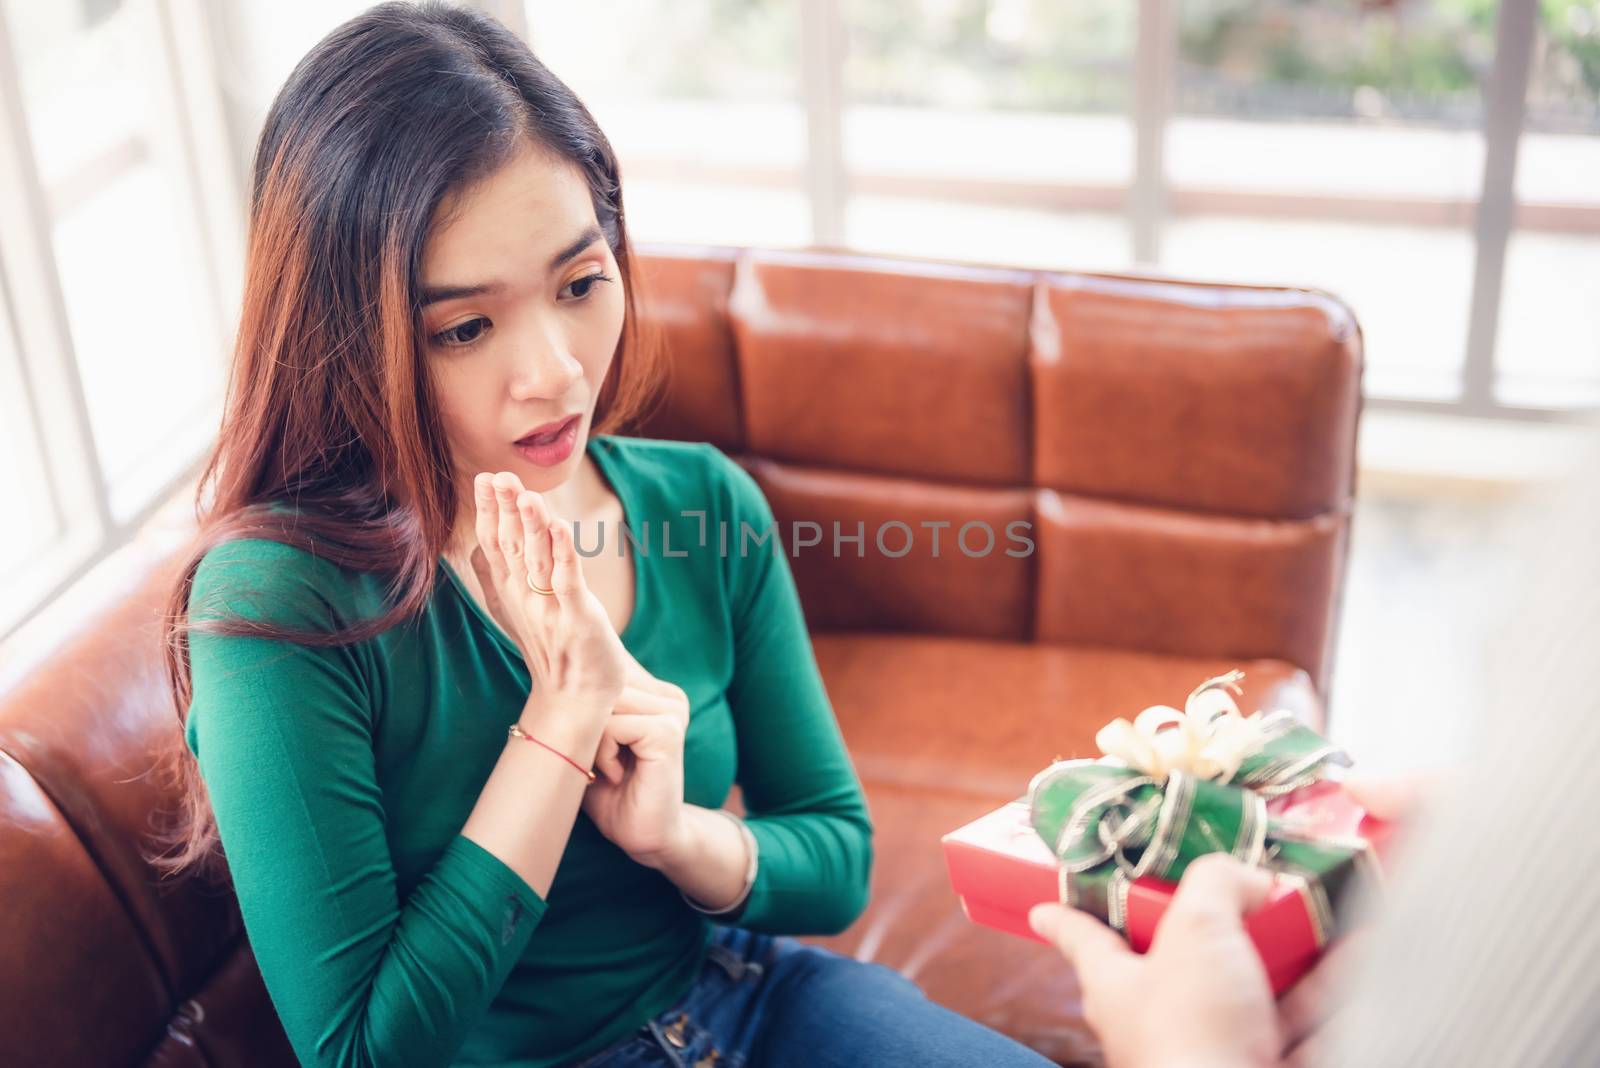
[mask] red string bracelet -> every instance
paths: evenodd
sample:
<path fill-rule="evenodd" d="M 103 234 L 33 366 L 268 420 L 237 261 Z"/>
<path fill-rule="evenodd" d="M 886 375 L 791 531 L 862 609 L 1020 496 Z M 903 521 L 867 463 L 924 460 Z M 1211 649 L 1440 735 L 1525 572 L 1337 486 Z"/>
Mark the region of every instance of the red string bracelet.
<path fill-rule="evenodd" d="M 597 776 L 592 770 L 584 769 L 582 765 L 558 750 L 521 730 L 518 724 L 513 723 L 508 729 L 508 735 L 526 740 L 540 746 L 561 759 L 585 776 L 586 780 L 591 784 L 596 781 Z"/>

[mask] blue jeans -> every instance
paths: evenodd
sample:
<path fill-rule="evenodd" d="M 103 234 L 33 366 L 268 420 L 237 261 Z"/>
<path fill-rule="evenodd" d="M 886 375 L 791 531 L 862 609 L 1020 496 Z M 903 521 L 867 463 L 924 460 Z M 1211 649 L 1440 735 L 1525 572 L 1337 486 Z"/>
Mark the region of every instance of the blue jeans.
<path fill-rule="evenodd" d="M 719 925 L 695 985 L 679 1003 L 610 1048 L 579 1062 L 574 1068 L 790 1068 L 859 1068 L 864 1065 L 914 1065 L 918 1068 L 1048 1066 L 1054 1063 L 1008 1038 L 927 999 L 917 985 L 884 965 L 862 962 L 796 941 Z"/>

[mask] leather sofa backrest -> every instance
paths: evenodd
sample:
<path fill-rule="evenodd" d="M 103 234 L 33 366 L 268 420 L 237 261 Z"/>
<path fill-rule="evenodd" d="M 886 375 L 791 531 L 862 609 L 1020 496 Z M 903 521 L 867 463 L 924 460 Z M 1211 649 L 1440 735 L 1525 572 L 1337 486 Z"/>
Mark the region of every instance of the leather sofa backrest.
<path fill-rule="evenodd" d="M 1346 307 L 1327 294 L 1308 290 L 935 264 L 832 253 L 656 248 L 640 279 L 670 353 L 673 377 L 665 402 L 640 431 L 646 435 L 711 441 L 746 464 L 773 504 L 813 629 L 947 634 L 1292 662 L 1326 689 L 1352 503 L 1362 352 L 1360 329 Z M 1007 531 L 1022 522 L 1031 549 Z"/>

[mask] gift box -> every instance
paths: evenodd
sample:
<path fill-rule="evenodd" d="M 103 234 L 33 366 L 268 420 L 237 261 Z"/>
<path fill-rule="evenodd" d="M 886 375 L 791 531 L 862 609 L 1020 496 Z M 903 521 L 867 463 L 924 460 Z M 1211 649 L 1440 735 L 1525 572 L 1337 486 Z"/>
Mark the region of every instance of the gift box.
<path fill-rule="evenodd" d="M 1226 852 L 1274 871 L 1277 884 L 1268 900 L 1244 920 L 1276 994 L 1292 987 L 1347 925 L 1355 887 L 1374 878 L 1392 837 L 1392 825 L 1371 817 L 1327 775 L 1328 768 L 1349 763 L 1338 750 L 1286 713 L 1241 717 L 1225 696 L 1237 673 L 1201 684 L 1182 713 L 1159 706 L 1142 714 L 1138 725 L 1119 720 L 1100 733 L 1101 748 L 1117 754 L 1097 760 L 1059 761 L 1036 776 L 1028 795 L 944 836 L 942 843 L 953 887 L 971 921 L 1035 940 L 1026 918 L 1032 906 L 1059 901 L 1092 912 L 1124 934 L 1134 951 L 1146 952 L 1188 862 L 1207 852 Z M 1177 724 L 1178 738 L 1157 728 L 1156 723 Z"/>

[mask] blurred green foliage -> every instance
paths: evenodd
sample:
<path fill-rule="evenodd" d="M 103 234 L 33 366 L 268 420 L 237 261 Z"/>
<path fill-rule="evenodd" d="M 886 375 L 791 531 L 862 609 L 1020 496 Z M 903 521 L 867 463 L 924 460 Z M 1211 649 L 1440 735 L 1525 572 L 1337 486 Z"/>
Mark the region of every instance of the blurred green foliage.
<path fill-rule="evenodd" d="M 1404 115 L 1471 123 L 1493 58 L 1498 0 L 1174 0 L 1179 12 L 1179 109 L 1269 115 Z M 846 35 L 846 93 L 851 102 L 998 109 L 1117 111 L 1129 106 L 1139 7 L 1135 0 L 838 0 Z M 657 54 L 694 57 L 662 70 L 658 88 L 671 95 L 794 97 L 798 66 L 799 0 L 676 0 L 637 8 L 646 13 L 643 37 Z M 1600 0 L 1539 0 L 1541 29 L 1529 103 L 1579 113 L 1600 125 Z"/>
<path fill-rule="evenodd" d="M 737 98 L 795 98 L 799 57 L 799 19 L 794 0 L 656 0 L 650 3 L 635 3 L 626 9 L 641 22 L 629 32 L 641 46 L 630 75 L 654 82 L 656 90 L 667 96 Z"/>
<path fill-rule="evenodd" d="M 848 36 L 846 83 L 850 99 L 863 102 L 932 104 L 960 107 L 1097 110 L 1126 108 L 1131 89 L 1129 73 L 1135 44 L 1137 5 L 1133 0 L 1073 0 L 1051 4 L 1021 0 L 841 0 Z"/>
<path fill-rule="evenodd" d="M 1341 87 L 1367 86 L 1380 90 L 1443 93 L 1476 89 L 1492 61 L 1498 0 L 1404 0 L 1366 11 L 1326 0 L 1180 0 L 1183 13 L 1182 49 L 1185 60 L 1211 68 L 1231 64 L 1271 81 Z M 1567 91 L 1600 98 L 1600 0 L 1540 0 L 1541 44 L 1545 89 Z"/>
<path fill-rule="evenodd" d="M 1600 0 L 1541 0 L 1541 11 L 1543 22 L 1552 44 L 1570 57 L 1577 64 L 1589 93 L 1600 100 Z"/>

